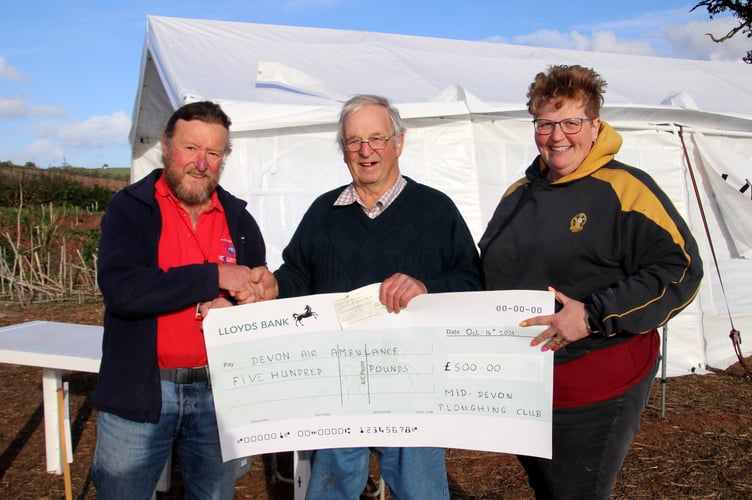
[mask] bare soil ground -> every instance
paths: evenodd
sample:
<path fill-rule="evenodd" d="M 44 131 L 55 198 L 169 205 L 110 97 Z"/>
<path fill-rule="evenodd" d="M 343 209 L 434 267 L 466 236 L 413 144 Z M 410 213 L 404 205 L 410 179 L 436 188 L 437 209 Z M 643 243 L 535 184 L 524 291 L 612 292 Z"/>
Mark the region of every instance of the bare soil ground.
<path fill-rule="evenodd" d="M 693 375 L 670 378 L 666 384 L 665 417 L 657 410 L 647 409 L 643 415 L 642 427 L 634 440 L 614 492 L 616 499 L 752 499 L 752 416 L 750 412 L 752 387 L 737 364 L 711 375 Z M 0 499 L 64 499 L 64 476 L 46 473 L 41 378 L 41 369 L 0 364 L 3 402 L 0 406 Z M 507 455 L 456 449 L 446 451 L 451 494 L 454 500 L 532 499 L 524 473 L 515 458 Z M 64 378 L 70 385 L 70 408 L 75 461 L 71 467 L 73 497 L 79 499 L 96 498 L 96 493 L 88 476 L 96 435 L 96 411 L 91 407 L 89 397 L 96 380 L 96 375 L 64 371 Z M 101 325 L 102 307 L 100 303 L 35 305 L 22 308 L 6 305 L 0 311 L 0 326 L 34 320 L 45 320 Z M 293 500 L 293 486 L 279 479 L 272 468 L 271 455 L 255 457 L 252 470 L 237 481 L 236 498 L 260 500 Z M 179 474 L 174 470 L 170 492 L 156 496 L 160 499 L 182 499 Z M 290 454 L 278 454 L 279 472 L 286 477 L 291 473 Z M 660 383 L 656 383 L 650 403 L 655 406 L 660 405 Z"/>

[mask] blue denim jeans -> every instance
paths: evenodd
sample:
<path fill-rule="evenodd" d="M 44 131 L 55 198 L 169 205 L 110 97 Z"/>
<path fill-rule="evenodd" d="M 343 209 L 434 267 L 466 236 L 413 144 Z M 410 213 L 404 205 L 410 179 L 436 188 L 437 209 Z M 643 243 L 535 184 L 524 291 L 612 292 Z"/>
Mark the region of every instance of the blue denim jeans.
<path fill-rule="evenodd" d="M 537 500 L 555 499 L 560 500 L 608 500 L 610 496 L 634 435 L 639 428 L 641 415 L 646 405 L 659 363 L 658 361 L 653 370 L 640 382 L 620 395 L 605 401 L 573 408 L 554 409 L 552 421 L 552 460 L 519 455 L 519 460 L 525 469 Z"/>
<path fill-rule="evenodd" d="M 448 484 L 445 463 L 445 450 L 441 448 L 402 448 L 383 447 L 379 448 L 344 448 L 316 450 L 313 455 L 311 477 L 305 500 L 358 500 L 367 483 L 372 450 L 378 454 L 380 472 L 394 500 L 449 500 Z"/>
<path fill-rule="evenodd" d="M 159 423 L 144 423 L 128 420 L 106 412 L 99 412 L 97 423 L 97 442 L 91 470 L 91 475 L 99 500 L 151 499 L 164 465 L 175 443 L 180 459 L 180 472 L 183 478 L 185 499 L 207 500 L 233 499 L 238 460 L 222 463 L 212 391 L 206 382 L 183 384 L 161 381 L 162 405 Z"/>

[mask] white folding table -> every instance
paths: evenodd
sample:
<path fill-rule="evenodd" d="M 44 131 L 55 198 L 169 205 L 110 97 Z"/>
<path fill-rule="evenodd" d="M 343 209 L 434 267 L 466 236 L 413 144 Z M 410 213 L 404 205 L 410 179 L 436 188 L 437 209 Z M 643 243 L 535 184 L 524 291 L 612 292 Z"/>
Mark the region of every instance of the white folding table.
<path fill-rule="evenodd" d="M 43 321 L 31 321 L 0 328 L 0 363 L 4 363 L 38 367 L 42 367 L 42 381 L 47 472 L 59 474 L 63 473 L 62 450 L 60 437 L 57 390 L 63 386 L 62 375 L 63 370 L 93 373 L 98 373 L 101 359 L 103 327 L 79 324 Z M 68 462 L 72 462 L 73 458 L 68 409 L 68 394 L 65 390 L 64 404 L 66 448 L 68 452 Z M 168 457 L 157 485 L 157 491 L 164 492 L 169 491 L 170 485 L 171 459 Z M 250 470 L 250 462 L 245 458 L 240 465 L 239 474 Z"/>
<path fill-rule="evenodd" d="M 42 380 L 47 472 L 61 474 L 63 469 L 59 422 L 59 410 L 57 389 L 63 387 L 62 370 L 93 373 L 98 373 L 101 357 L 103 327 L 88 325 L 59 322 L 39 321 L 31 321 L 0 328 L 0 363 L 5 363 L 42 368 Z M 66 449 L 68 450 L 68 462 L 72 462 L 73 458 L 68 409 L 68 396 L 66 390 L 64 400 Z M 162 492 L 169 491 L 170 482 L 171 461 L 168 456 L 156 490 Z M 250 459 L 246 457 L 239 462 L 238 476 L 250 472 Z"/>
<path fill-rule="evenodd" d="M 60 431 L 58 421 L 58 406 L 57 389 L 63 387 L 62 370 L 97 373 L 100 365 L 103 327 L 68 323 L 41 321 L 32 321 L 0 328 L 0 362 L 42 368 L 42 381 L 47 472 L 61 474 L 62 470 Z M 67 413 L 68 403 L 67 392 L 65 398 L 66 427 L 65 431 L 68 450 L 72 450 L 70 439 L 70 425 Z M 69 461 L 72 461 L 72 452 L 68 451 Z"/>

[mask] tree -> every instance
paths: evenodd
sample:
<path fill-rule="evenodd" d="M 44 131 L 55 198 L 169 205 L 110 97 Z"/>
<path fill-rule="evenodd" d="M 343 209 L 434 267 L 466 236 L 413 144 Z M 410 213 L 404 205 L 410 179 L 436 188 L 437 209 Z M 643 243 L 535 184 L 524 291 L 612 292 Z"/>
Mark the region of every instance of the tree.
<path fill-rule="evenodd" d="M 752 38 L 752 6 L 749 0 L 703 0 L 694 6 L 690 11 L 691 12 L 700 7 L 705 7 L 709 14 L 710 19 L 727 11 L 732 12 L 734 17 L 739 20 L 739 24 L 733 28 L 724 36 L 717 38 L 712 33 L 707 33 L 712 40 L 717 43 L 723 42 L 731 38 L 740 32 L 744 34 L 749 38 Z M 752 50 L 749 50 L 742 59 L 745 63 L 752 64 Z"/>

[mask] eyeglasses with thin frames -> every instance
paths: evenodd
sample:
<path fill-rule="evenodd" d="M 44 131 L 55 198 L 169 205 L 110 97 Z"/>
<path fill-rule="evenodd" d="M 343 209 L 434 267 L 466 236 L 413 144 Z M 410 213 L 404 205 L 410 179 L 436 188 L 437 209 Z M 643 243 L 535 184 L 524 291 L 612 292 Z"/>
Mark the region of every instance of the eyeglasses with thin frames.
<path fill-rule="evenodd" d="M 594 119 L 586 118 L 577 117 L 573 118 L 568 118 L 558 121 L 543 119 L 534 119 L 533 121 L 535 132 L 541 135 L 549 135 L 553 133 L 556 125 L 559 125 L 563 133 L 569 135 L 575 134 L 581 131 L 585 121 L 591 121 Z"/>
<path fill-rule="evenodd" d="M 344 143 L 344 150 L 351 152 L 357 152 L 361 150 L 363 144 L 368 144 L 372 150 L 382 150 L 386 148 L 387 143 L 394 135 L 385 137 L 381 136 L 372 136 L 367 139 L 355 138 L 355 137 L 346 139 Z"/>

